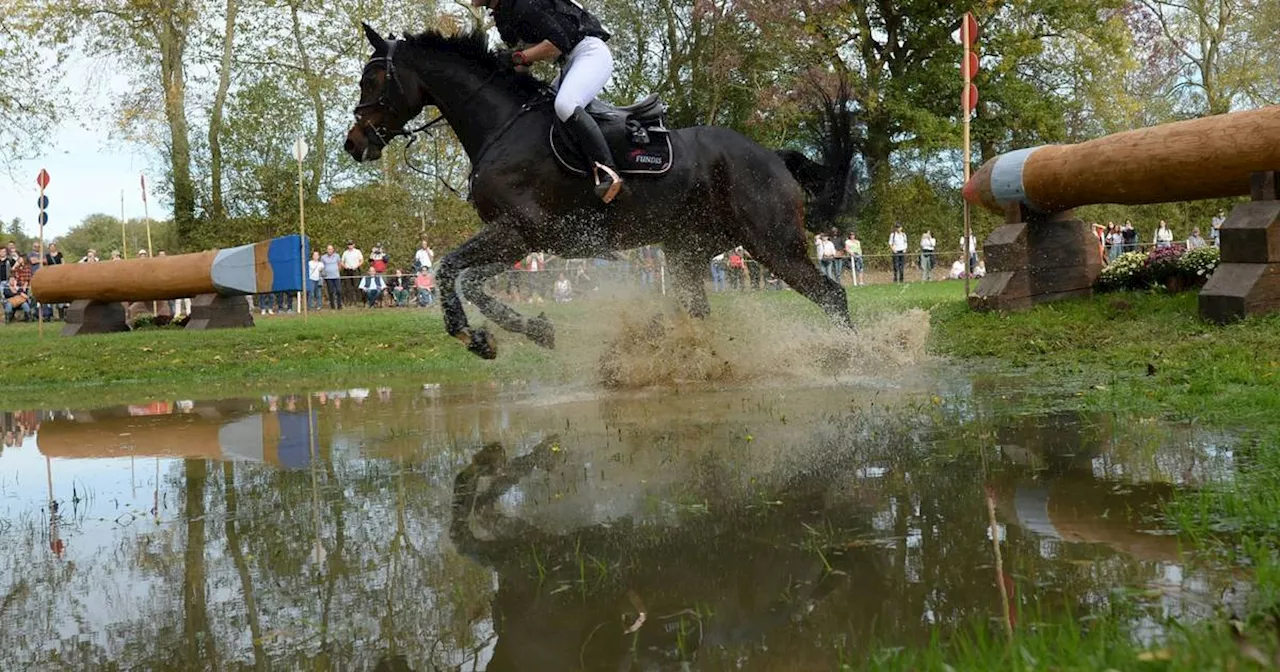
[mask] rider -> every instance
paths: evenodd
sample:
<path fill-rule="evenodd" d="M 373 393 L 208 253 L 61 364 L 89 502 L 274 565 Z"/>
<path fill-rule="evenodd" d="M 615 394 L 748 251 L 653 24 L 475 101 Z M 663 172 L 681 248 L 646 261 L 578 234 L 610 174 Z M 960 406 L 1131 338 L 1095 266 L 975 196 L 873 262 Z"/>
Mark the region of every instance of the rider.
<path fill-rule="evenodd" d="M 554 107 L 557 117 L 569 127 L 592 163 L 596 194 L 607 204 L 615 199 L 622 185 L 610 149 L 597 123 L 584 109 L 600 92 L 613 73 L 613 56 L 605 42 L 611 37 L 598 20 L 574 0 L 472 0 L 473 6 L 485 6 L 490 9 L 503 41 L 512 47 L 522 42 L 531 46 L 509 53 L 514 66 L 527 66 L 537 61 L 554 60 L 562 66 Z"/>

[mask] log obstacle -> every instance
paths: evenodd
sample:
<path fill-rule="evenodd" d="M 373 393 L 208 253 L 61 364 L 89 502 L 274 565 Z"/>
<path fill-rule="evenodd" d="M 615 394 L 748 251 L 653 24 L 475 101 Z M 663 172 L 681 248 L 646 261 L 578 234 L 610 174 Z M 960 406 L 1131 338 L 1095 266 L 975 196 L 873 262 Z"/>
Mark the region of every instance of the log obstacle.
<path fill-rule="evenodd" d="M 71 303 L 62 335 L 128 331 L 125 303 L 163 301 L 192 297 L 192 308 L 186 328 L 192 330 L 253 326 L 252 312 L 244 296 L 276 292 L 296 292 L 302 290 L 302 269 L 309 251 L 302 250 L 300 236 L 290 235 L 249 245 L 189 254 L 108 262 L 55 265 L 42 268 L 32 276 L 32 294 L 36 300 L 46 304 Z"/>
<path fill-rule="evenodd" d="M 1094 204 L 1136 205 L 1251 195 L 1254 201 L 1236 207 L 1221 228 L 1222 263 L 1200 296 L 1201 316 L 1218 322 L 1280 310 L 1280 200 L 1277 195 L 1275 171 L 1280 170 L 1280 105 L 1168 124 L 1121 133 L 1074 145 L 1050 145 L 1013 151 L 986 162 L 963 188 L 966 201 L 1004 215 L 1007 221 L 986 240 L 987 274 L 969 299 L 971 307 L 981 310 L 1017 310 L 1048 301 L 1090 294 L 1102 266 L 1101 252 L 1090 226 L 1070 215 L 1073 208 Z"/>

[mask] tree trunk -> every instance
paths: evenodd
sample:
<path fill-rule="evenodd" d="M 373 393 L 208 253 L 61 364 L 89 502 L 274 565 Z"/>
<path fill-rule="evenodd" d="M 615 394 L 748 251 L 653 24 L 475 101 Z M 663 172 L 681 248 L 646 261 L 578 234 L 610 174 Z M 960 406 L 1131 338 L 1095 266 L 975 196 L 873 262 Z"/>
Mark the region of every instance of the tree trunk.
<path fill-rule="evenodd" d="M 223 49 L 218 86 L 212 108 L 208 135 L 212 189 L 210 214 L 212 219 L 219 220 L 226 217 L 222 187 L 223 165 L 220 138 L 224 108 L 230 83 L 235 30 L 235 23 L 238 6 L 237 0 L 226 0 L 225 31 L 223 41 Z"/>
<path fill-rule="evenodd" d="M 183 512 L 186 523 L 186 541 L 182 590 L 183 624 L 183 646 L 179 656 L 186 668 L 215 669 L 219 668 L 214 643 L 214 638 L 208 615 L 205 552 L 206 539 L 205 520 L 206 508 L 205 499 L 208 465 L 205 460 L 193 460 L 185 461 L 184 472 L 185 506 Z"/>
<path fill-rule="evenodd" d="M 191 153 L 188 124 L 185 112 L 185 55 L 187 19 L 183 7 L 170 7 L 161 19 L 157 37 L 161 54 L 160 64 L 162 85 L 165 93 L 165 112 L 170 132 L 170 155 L 175 227 L 179 243 L 185 245 L 192 233 L 195 209 L 195 191 L 191 173 Z"/>
<path fill-rule="evenodd" d="M 307 91 L 314 107 L 315 126 L 310 150 L 311 176 L 307 183 L 307 195 L 310 200 L 316 200 L 323 175 L 325 156 L 325 109 L 319 81 L 316 74 L 312 69 L 310 59 L 302 33 L 299 16 L 299 10 L 303 0 L 291 0 L 290 5 L 292 24 L 292 32 L 298 51 Z"/>

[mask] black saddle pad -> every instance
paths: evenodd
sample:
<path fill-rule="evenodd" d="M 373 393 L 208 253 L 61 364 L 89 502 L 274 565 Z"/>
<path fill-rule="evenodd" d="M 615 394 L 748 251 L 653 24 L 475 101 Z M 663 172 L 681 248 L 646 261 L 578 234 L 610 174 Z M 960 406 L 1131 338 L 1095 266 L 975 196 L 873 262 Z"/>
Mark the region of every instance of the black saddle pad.
<path fill-rule="evenodd" d="M 602 127 L 619 172 L 632 175 L 662 175 L 670 170 L 674 160 L 673 149 L 669 134 L 665 129 L 651 127 L 646 129 L 650 141 L 642 146 L 632 143 L 624 127 Z M 578 148 L 571 135 L 564 130 L 559 123 L 552 123 L 549 138 L 550 146 L 558 162 L 568 171 L 583 175 L 588 175 L 588 162 Z"/>

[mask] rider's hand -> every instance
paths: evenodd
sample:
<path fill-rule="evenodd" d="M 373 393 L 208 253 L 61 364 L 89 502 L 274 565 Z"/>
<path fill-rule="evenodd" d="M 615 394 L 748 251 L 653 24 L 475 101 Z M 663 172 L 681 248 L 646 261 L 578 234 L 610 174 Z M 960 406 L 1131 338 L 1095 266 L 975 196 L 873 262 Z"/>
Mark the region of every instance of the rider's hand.
<path fill-rule="evenodd" d="M 500 64 L 506 68 L 517 69 L 521 65 L 517 62 L 515 54 L 522 53 L 517 50 L 511 49 L 502 49 L 497 52 L 497 56 Z M 523 66 L 527 68 L 527 63 Z"/>

